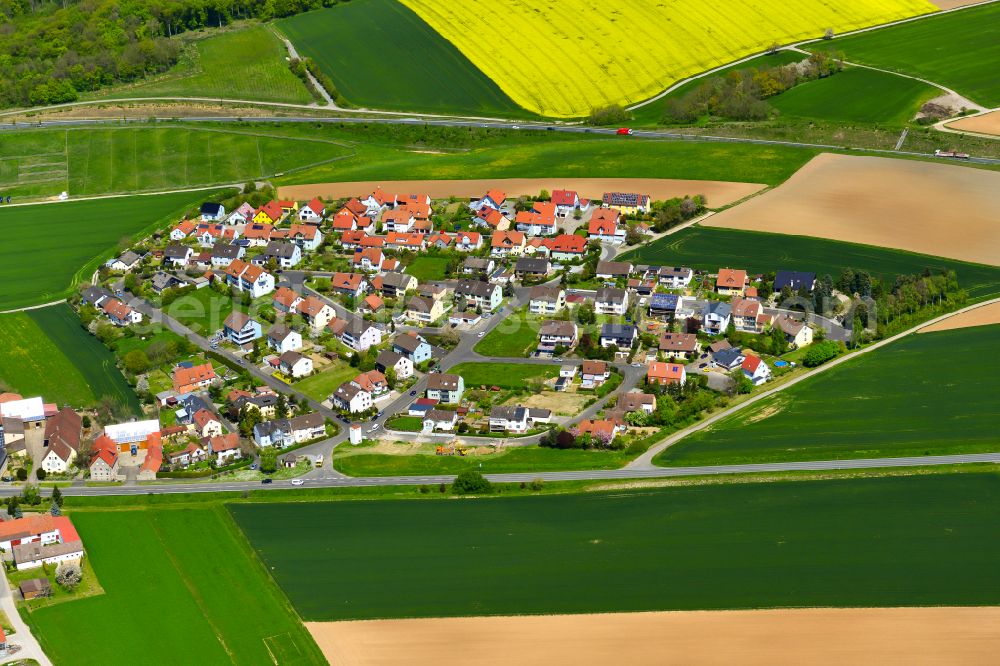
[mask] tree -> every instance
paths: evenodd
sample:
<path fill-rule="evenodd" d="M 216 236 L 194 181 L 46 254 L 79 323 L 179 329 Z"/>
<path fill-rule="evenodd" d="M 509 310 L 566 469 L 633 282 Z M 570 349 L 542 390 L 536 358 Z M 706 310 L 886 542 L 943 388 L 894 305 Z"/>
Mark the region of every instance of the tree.
<path fill-rule="evenodd" d="M 248 438 L 252 437 L 254 426 L 262 422 L 263 418 L 258 408 L 248 405 L 244 405 L 240 412 L 239 425 L 238 423 L 240 433 L 243 437 Z"/>
<path fill-rule="evenodd" d="M 774 355 L 779 356 L 787 351 L 788 343 L 784 331 L 778 326 L 773 326 L 770 332 L 770 338 L 771 350 Z"/>
<path fill-rule="evenodd" d="M 458 474 L 452 485 L 452 492 L 456 494 L 485 494 L 493 492 L 493 486 L 481 473 L 475 470 L 466 470 Z"/>
<path fill-rule="evenodd" d="M 90 429 L 92 425 L 89 415 L 84 414 L 82 418 L 81 422 L 83 429 Z"/>
<path fill-rule="evenodd" d="M 69 591 L 73 590 L 82 582 L 82 572 L 80 566 L 74 563 L 68 562 L 63 562 L 58 567 L 56 571 L 56 581 L 60 586 Z"/>
<path fill-rule="evenodd" d="M 276 407 L 276 417 L 280 419 L 288 418 L 289 412 L 289 404 L 286 396 L 283 393 L 279 395 Z"/>
<path fill-rule="evenodd" d="M 49 511 L 51 516 L 56 517 L 61 516 L 61 510 L 58 504 L 54 500 L 50 505 Z"/>
<path fill-rule="evenodd" d="M 7 505 L 7 511 L 8 515 L 13 517 L 18 507 L 19 499 L 16 495 L 11 497 L 9 497 L 6 503 Z"/>
<path fill-rule="evenodd" d="M 277 451 L 272 447 L 268 447 L 260 452 L 260 469 L 262 473 L 269 474 L 274 473 L 277 469 Z"/>
<path fill-rule="evenodd" d="M 41 503 L 41 497 L 38 486 L 34 484 L 28 484 L 23 489 L 21 497 L 21 501 L 26 504 L 33 506 L 36 506 Z M 38 471 L 40 474 L 43 470 L 39 469 Z"/>
<path fill-rule="evenodd" d="M 58 487 L 53 487 L 52 493 L 51 497 L 52 501 L 60 507 L 62 507 L 64 500 L 61 491 Z"/>
<path fill-rule="evenodd" d="M 27 480 L 27 476 L 28 474 L 26 469 L 22 467 L 17 470 L 15 474 L 17 479 L 22 482 Z"/>
<path fill-rule="evenodd" d="M 132 374 L 140 374 L 146 372 L 150 366 L 150 361 L 146 353 L 140 349 L 136 349 L 127 353 L 124 358 L 124 363 L 126 370 Z"/>
<path fill-rule="evenodd" d="M 42 481 L 46 478 L 47 474 L 46 470 L 42 468 L 38 468 L 36 472 L 37 480 Z"/>
<path fill-rule="evenodd" d="M 593 324 L 596 320 L 596 314 L 593 303 L 589 300 L 585 300 L 578 308 L 577 313 L 577 319 L 580 324 Z"/>
<path fill-rule="evenodd" d="M 387 383 L 390 389 L 395 389 L 398 379 L 397 372 L 394 368 L 390 367 L 386 369 L 385 375 Z"/>
<path fill-rule="evenodd" d="M 245 194 L 249 194 L 255 192 L 257 189 L 256 183 L 253 181 L 249 181 L 244 185 L 243 192 Z"/>
<path fill-rule="evenodd" d="M 732 389 L 735 394 L 749 394 L 753 389 L 753 383 L 744 373 L 739 367 L 730 373 L 730 377 L 733 382 L 733 387 Z"/>

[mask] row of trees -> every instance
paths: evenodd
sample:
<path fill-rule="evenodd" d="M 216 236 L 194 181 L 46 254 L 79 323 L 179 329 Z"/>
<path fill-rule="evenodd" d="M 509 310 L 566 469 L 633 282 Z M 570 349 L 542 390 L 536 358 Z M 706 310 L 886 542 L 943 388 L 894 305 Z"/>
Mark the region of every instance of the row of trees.
<path fill-rule="evenodd" d="M 0 106 L 40 105 L 74 101 L 80 92 L 95 90 L 116 83 L 135 81 L 149 75 L 165 71 L 177 62 L 181 52 L 181 43 L 170 38 L 182 32 L 225 25 L 235 20 L 251 18 L 270 19 L 337 4 L 337 0 L 63 0 L 58 4 L 36 0 L 0 0 Z"/>
<path fill-rule="evenodd" d="M 709 78 L 683 97 L 667 99 L 663 121 L 669 123 L 689 123 L 706 116 L 736 120 L 765 120 L 778 112 L 764 100 L 805 82 L 833 75 L 842 69 L 841 59 L 832 57 L 824 53 L 814 53 L 803 62 L 767 68 L 754 68 L 731 71 L 722 76 Z"/>

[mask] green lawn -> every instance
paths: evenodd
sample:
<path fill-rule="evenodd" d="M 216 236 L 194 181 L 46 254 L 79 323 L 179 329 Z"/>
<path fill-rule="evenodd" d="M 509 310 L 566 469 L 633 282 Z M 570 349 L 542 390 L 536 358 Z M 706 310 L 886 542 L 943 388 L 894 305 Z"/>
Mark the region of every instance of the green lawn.
<path fill-rule="evenodd" d="M 504 357 L 526 357 L 529 351 L 533 350 L 538 344 L 538 333 L 543 320 L 522 311 L 504 319 L 481 340 L 476 344 L 474 350 L 482 355 Z"/>
<path fill-rule="evenodd" d="M 207 336 L 222 329 L 225 321 L 235 308 L 244 312 L 248 309 L 230 296 L 224 296 L 209 287 L 205 287 L 191 292 L 182 296 L 163 309 L 166 314 L 182 323 L 196 333 Z"/>
<path fill-rule="evenodd" d="M 684 265 L 697 269 L 714 271 L 722 267 L 743 268 L 755 273 L 782 270 L 813 271 L 819 276 L 830 274 L 836 279 L 844 268 L 862 269 L 891 280 L 895 275 L 920 273 L 926 268 L 956 270 L 960 284 L 974 298 L 1000 293 L 1000 268 L 963 262 L 902 251 L 808 237 L 694 226 L 626 253 L 617 259 L 663 265 Z"/>
<path fill-rule="evenodd" d="M 406 272 L 414 277 L 421 283 L 429 281 L 443 280 L 446 276 L 446 269 L 449 262 L 448 258 L 444 257 L 423 255 L 415 257 L 406 267 Z"/>
<path fill-rule="evenodd" d="M 334 7 L 301 14 L 278 21 L 276 25 L 292 41 L 303 56 L 310 57 L 330 76 L 340 93 L 353 104 L 367 108 L 512 117 L 526 117 L 531 114 L 519 107 L 457 49 L 412 11 L 395 0 L 355 0 Z"/>
<path fill-rule="evenodd" d="M 165 74 L 133 84 L 104 90 L 93 96 L 99 98 L 154 97 L 158 96 L 201 97 L 307 104 L 314 100 L 300 79 L 291 72 L 286 61 L 287 50 L 270 29 L 260 25 L 252 25 L 241 29 L 200 38 L 188 45 L 177 65 Z"/>
<path fill-rule="evenodd" d="M 946 86 L 981 104 L 991 107 L 1000 105 L 1000 88 L 997 84 L 997 64 L 1000 60 L 1000 3 L 986 5 L 847 37 L 837 38 L 830 43 L 822 42 L 806 46 L 813 49 L 829 49 L 834 52 L 843 52 L 848 60 L 918 76 Z"/>
<path fill-rule="evenodd" d="M 565 141 L 547 134 L 533 134 L 530 139 L 498 141 L 485 145 L 473 144 L 470 149 L 448 154 L 428 154 L 417 147 L 409 149 L 386 146 L 358 146 L 355 157 L 304 170 L 280 179 L 279 184 L 400 179 L 464 179 L 487 178 L 606 177 L 668 178 L 751 182 L 772 185 L 780 184 L 820 151 L 783 146 L 647 140 L 635 141 L 621 138 L 579 137 Z"/>
<path fill-rule="evenodd" d="M 478 388 L 482 386 L 497 386 L 504 389 L 523 389 L 525 380 L 537 377 L 553 378 L 559 376 L 559 363 L 549 364 L 526 364 L 467 362 L 457 365 L 449 369 L 449 373 L 462 375 L 467 389 Z"/>
<path fill-rule="evenodd" d="M 774 107 L 785 117 L 794 117 L 848 123 L 872 123 L 902 126 L 913 118 L 923 103 L 939 95 L 941 90 L 915 80 L 883 72 L 862 68 L 847 68 L 834 76 L 802 84 L 767 100 Z"/>
<path fill-rule="evenodd" d="M 195 509 L 165 509 L 138 511 L 73 512 L 73 520 L 78 527 L 105 594 L 35 610 L 29 615 L 33 631 L 54 663 L 77 664 L 275 664 L 325 664 L 325 660 L 289 604 L 252 552 L 241 533 L 223 509 L 210 507 Z M 123 630 L 123 623 L 132 623 L 134 630 Z"/>
<path fill-rule="evenodd" d="M 345 474 L 358 477 L 381 476 L 455 474 L 467 469 L 476 469 L 486 473 L 533 472 L 595 469 L 616 469 L 622 467 L 637 454 L 618 451 L 563 450 L 530 446 L 526 447 L 511 447 L 491 456 L 439 456 L 432 453 L 409 455 L 376 454 L 364 453 L 362 449 L 355 453 L 349 448 L 344 447 L 345 455 L 333 457 L 334 468 Z"/>
<path fill-rule="evenodd" d="M 5 342 L 0 348 L 0 383 L 12 390 L 29 396 L 42 395 L 46 401 L 78 407 L 91 406 L 105 396 L 125 406 L 133 413 L 140 414 L 139 401 L 114 363 L 114 357 L 98 340 L 82 329 L 78 318 L 66 304 L 0 316 L 0 338 Z"/>
<path fill-rule="evenodd" d="M 16 197 L 48 197 L 66 191 L 72 196 L 153 191 L 244 182 L 249 179 L 265 177 L 349 155 L 350 149 L 336 143 L 299 136 L 283 137 L 280 131 L 233 131 L 228 129 L 159 126 L 153 127 L 89 128 L 28 130 L 6 135 L 0 145 L 0 192 Z"/>
<path fill-rule="evenodd" d="M 359 374 L 358 369 L 341 362 L 336 362 L 331 366 L 312 376 L 299 381 L 294 384 L 296 390 L 320 402 L 325 400 L 344 382 L 350 380 Z"/>
<path fill-rule="evenodd" d="M 890 457 L 1000 451 L 1000 434 L 996 427 L 1000 414 L 1000 403 L 996 400 L 997 376 L 995 364 L 983 361 L 983 353 L 1000 343 L 1000 325 L 913 335 L 851 361 L 800 384 L 685 439 L 662 452 L 655 462 L 666 465 L 707 465 L 757 462 Z"/>
<path fill-rule="evenodd" d="M 687 487 L 666 489 L 438 502 L 401 501 L 230 505 L 230 510 L 300 614 L 307 620 L 642 611 L 649 610 L 837 606 L 993 605 L 1000 601 L 1000 572 L 994 562 L 1000 534 L 995 527 L 995 508 L 1000 500 L 1000 478 L 993 473 Z"/>
<path fill-rule="evenodd" d="M 114 254 L 114 246 L 124 238 L 129 238 L 178 216 L 210 194 L 209 192 L 185 192 L 129 198 L 125 197 L 20 207 L 0 207 L 0 228 L 4 228 L 4 239 L 0 246 L 0 310 L 15 308 L 47 302 L 65 297 L 81 282 L 88 281 L 99 264 Z"/>

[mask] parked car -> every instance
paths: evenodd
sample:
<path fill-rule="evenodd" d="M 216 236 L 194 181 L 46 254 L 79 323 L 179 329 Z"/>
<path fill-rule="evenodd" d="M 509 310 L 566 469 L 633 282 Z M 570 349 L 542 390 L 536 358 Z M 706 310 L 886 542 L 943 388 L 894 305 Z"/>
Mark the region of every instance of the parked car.
<path fill-rule="evenodd" d="M 302 479 L 296 478 L 291 481 L 291 484 L 295 486 L 300 486 L 304 484 L 304 480 Z"/>
<path fill-rule="evenodd" d="M 409 393 L 410 396 L 415 396 L 417 393 L 417 391 L 415 390 L 411 390 Z"/>

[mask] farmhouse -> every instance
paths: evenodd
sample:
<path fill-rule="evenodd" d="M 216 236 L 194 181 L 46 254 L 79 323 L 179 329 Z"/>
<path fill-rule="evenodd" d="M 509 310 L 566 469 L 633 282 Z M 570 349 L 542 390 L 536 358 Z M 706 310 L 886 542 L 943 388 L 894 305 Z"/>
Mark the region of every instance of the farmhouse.
<path fill-rule="evenodd" d="M 62 562 L 79 560 L 84 556 L 83 544 L 69 517 L 63 516 L 54 517 L 42 514 L 6 521 L 0 524 L 0 547 L 11 554 L 17 570 L 23 570 L 40 567 L 44 564 L 56 565 Z"/>

